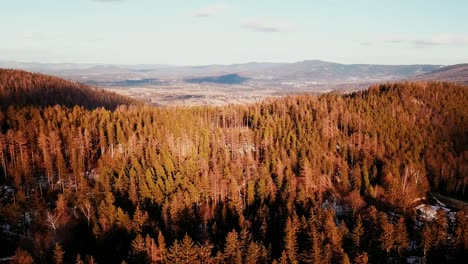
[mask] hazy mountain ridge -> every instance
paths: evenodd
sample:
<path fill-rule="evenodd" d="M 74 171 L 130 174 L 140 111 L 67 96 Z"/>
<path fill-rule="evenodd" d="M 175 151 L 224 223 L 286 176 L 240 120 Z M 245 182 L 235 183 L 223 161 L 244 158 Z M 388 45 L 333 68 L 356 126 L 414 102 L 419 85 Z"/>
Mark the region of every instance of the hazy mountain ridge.
<path fill-rule="evenodd" d="M 300 62 L 272 67 L 264 72 L 276 77 L 276 78 L 293 79 L 317 79 L 325 81 L 335 81 L 364 80 L 377 78 L 390 79 L 402 78 L 433 71 L 441 67 L 440 65 L 386 65 L 364 64 L 342 64 L 316 60 L 308 60 Z"/>
<path fill-rule="evenodd" d="M 214 83 L 231 85 L 234 84 L 241 84 L 249 80 L 249 78 L 243 77 L 237 74 L 226 74 L 228 75 L 215 76 L 205 77 L 201 77 L 185 79 L 186 82 L 193 83 Z"/>
<path fill-rule="evenodd" d="M 99 77 L 109 81 L 112 77 L 113 81 L 157 78 L 165 78 L 181 80 L 187 80 L 198 77 L 209 77 L 234 74 L 255 80 L 267 81 L 274 80 L 306 80 L 330 83 L 343 83 L 360 81 L 401 79 L 431 72 L 440 68 L 442 65 L 386 65 L 364 64 L 344 64 L 315 60 L 305 60 L 297 63 L 279 63 L 257 62 L 227 65 L 176 66 L 178 65 L 117 65 L 99 64 L 95 65 L 89 64 L 49 64 L 6 62 L 0 62 L 0 67 L 17 68 L 62 76 L 68 79 L 78 80 L 86 83 L 89 80 L 95 80 Z"/>

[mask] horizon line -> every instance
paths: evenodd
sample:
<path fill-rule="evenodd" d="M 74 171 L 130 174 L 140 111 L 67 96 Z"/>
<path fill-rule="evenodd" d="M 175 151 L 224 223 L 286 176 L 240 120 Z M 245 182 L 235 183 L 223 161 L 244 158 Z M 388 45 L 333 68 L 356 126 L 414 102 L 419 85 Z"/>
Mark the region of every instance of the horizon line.
<path fill-rule="evenodd" d="M 105 66 L 154 66 L 177 67 L 195 67 L 218 66 L 229 66 L 251 64 L 292 64 L 308 62 L 314 61 L 315 62 L 322 62 L 334 64 L 349 65 L 370 65 L 393 66 L 401 66 L 424 65 L 449 66 L 455 65 L 468 64 L 468 62 L 463 62 L 451 64 L 425 63 L 387 63 L 389 64 L 381 63 L 343 63 L 334 61 L 330 61 L 321 59 L 303 59 L 305 60 L 300 60 L 288 62 L 282 61 L 250 61 L 238 63 L 222 63 L 200 64 L 178 64 L 156 63 L 116 63 L 94 62 L 42 62 L 34 61 L 0 60 L 0 63 L 12 63 L 31 64 L 54 65 L 64 65 L 68 64 L 75 65 L 82 65 Z"/>

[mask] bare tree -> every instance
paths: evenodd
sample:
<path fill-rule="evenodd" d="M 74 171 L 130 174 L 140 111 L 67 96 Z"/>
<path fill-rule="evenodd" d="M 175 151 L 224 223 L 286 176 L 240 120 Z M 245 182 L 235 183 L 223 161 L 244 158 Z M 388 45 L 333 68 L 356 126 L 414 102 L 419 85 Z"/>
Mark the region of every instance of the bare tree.
<path fill-rule="evenodd" d="M 81 212 L 86 219 L 87 220 L 88 228 L 93 214 L 93 207 L 91 203 L 88 199 L 85 200 L 80 202 L 78 206 Z"/>
<path fill-rule="evenodd" d="M 48 209 L 46 212 L 47 221 L 47 225 L 54 231 L 54 234 L 56 234 L 56 229 L 57 229 L 59 224 L 59 220 L 62 214 L 54 212 L 50 212 Z"/>

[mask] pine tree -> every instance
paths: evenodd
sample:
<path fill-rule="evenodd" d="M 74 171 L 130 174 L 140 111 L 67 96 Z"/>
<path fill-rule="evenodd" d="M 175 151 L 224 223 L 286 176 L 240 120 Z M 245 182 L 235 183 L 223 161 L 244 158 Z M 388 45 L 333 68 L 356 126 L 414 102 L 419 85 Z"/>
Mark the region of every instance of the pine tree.
<path fill-rule="evenodd" d="M 288 264 L 289 262 L 288 263 L 288 258 L 286 253 L 287 252 L 283 250 L 281 256 L 281 257 L 279 261 L 280 264 Z"/>
<path fill-rule="evenodd" d="M 169 248 L 168 255 L 168 262 L 179 263 L 195 263 L 198 258 L 198 254 L 199 246 L 195 245 L 192 239 L 186 234 L 181 242 L 174 241 L 173 245 Z"/>
<path fill-rule="evenodd" d="M 34 259 L 32 257 L 26 250 L 18 249 L 17 249 L 12 259 L 12 263 L 17 264 L 30 264 L 34 263 Z"/>
<path fill-rule="evenodd" d="M 137 205 L 137 207 L 134 213 L 131 225 L 132 225 L 132 231 L 136 233 L 140 233 L 141 232 L 143 227 L 147 222 L 149 220 L 149 216 L 147 212 L 145 210 L 141 210 L 139 205 Z"/>
<path fill-rule="evenodd" d="M 427 253 L 432 249 L 435 244 L 435 239 L 436 241 L 435 235 L 433 232 L 432 228 L 426 223 L 426 224 L 423 229 L 422 234 L 421 242 L 421 246 L 423 253 L 424 262 L 426 261 Z"/>
<path fill-rule="evenodd" d="M 255 264 L 259 262 L 260 252 L 261 254 L 261 249 L 258 244 L 252 241 L 249 244 L 244 263 L 249 264 Z"/>
<path fill-rule="evenodd" d="M 130 219 L 127 213 L 122 210 L 122 208 L 118 207 L 115 215 L 115 223 L 117 227 L 121 228 L 126 231 L 130 231 L 132 226 L 131 223 Z"/>
<path fill-rule="evenodd" d="M 361 217 L 359 216 L 358 216 L 355 222 L 355 225 L 351 234 L 351 238 L 353 245 L 353 250 L 354 254 L 358 254 L 360 251 L 361 246 L 361 242 L 363 238 L 364 233 L 364 229 L 362 225 Z"/>
<path fill-rule="evenodd" d="M 395 227 L 393 236 L 395 239 L 395 246 L 399 254 L 401 255 L 402 251 L 406 249 L 409 245 L 409 241 L 408 234 L 404 218 L 400 217 Z"/>
<path fill-rule="evenodd" d="M 77 255 L 76 259 L 75 264 L 84 264 L 84 262 L 81 258 L 80 254 L 77 254 Z"/>
<path fill-rule="evenodd" d="M 241 251 L 242 259 L 244 259 L 245 260 L 248 250 L 249 245 L 252 240 L 252 236 L 245 226 L 241 231 L 240 234 L 239 243 L 239 247 Z"/>
<path fill-rule="evenodd" d="M 199 248 L 187 234 L 186 233 L 180 245 L 182 253 L 182 258 L 185 263 L 194 263 L 196 260 L 198 256 L 198 250 Z"/>
<path fill-rule="evenodd" d="M 367 264 L 369 260 L 368 261 L 368 256 L 367 252 L 362 252 L 362 253 L 356 256 L 354 260 L 354 263 L 357 264 Z"/>
<path fill-rule="evenodd" d="M 145 246 L 147 258 L 149 263 L 157 263 L 158 260 L 159 262 L 158 249 L 155 240 L 152 238 L 147 234 L 145 238 Z"/>
<path fill-rule="evenodd" d="M 435 242 L 436 246 L 440 249 L 444 249 L 446 245 L 448 224 L 446 216 L 443 210 L 438 210 L 436 214 L 436 218 L 434 222 L 436 230 L 435 238 Z"/>
<path fill-rule="evenodd" d="M 134 205 L 136 205 L 138 201 L 138 197 L 137 186 L 135 182 L 135 177 L 130 174 L 128 193 L 128 196 L 130 200 L 133 204 Z"/>
<path fill-rule="evenodd" d="M 109 192 L 105 194 L 105 199 L 100 202 L 98 209 L 98 220 L 102 232 L 107 232 L 111 227 L 114 224 L 116 215 L 116 209 L 114 205 L 114 196 Z"/>
<path fill-rule="evenodd" d="M 212 257 L 212 253 L 213 245 L 209 244 L 206 244 L 199 246 L 198 258 L 198 262 L 201 264 L 211 264 L 215 263 L 215 259 Z"/>
<path fill-rule="evenodd" d="M 288 258 L 288 262 L 292 264 L 297 263 L 298 263 L 297 254 L 298 250 L 297 239 L 297 230 L 298 226 L 297 221 L 297 217 L 295 218 L 288 218 L 287 222 L 286 223 L 284 241 L 284 246 L 285 252 Z"/>
<path fill-rule="evenodd" d="M 233 230 L 227 234 L 223 257 L 225 262 L 235 264 L 235 263 L 239 264 L 242 263 L 242 255 L 239 242 L 238 239 L 238 233 L 234 230 Z"/>
<path fill-rule="evenodd" d="M 165 239 L 160 230 L 158 234 L 158 240 L 157 238 L 158 244 L 158 251 L 159 259 L 158 257 L 159 262 L 164 263 L 166 263 L 167 259 L 167 250 L 165 242 Z"/>
<path fill-rule="evenodd" d="M 86 263 L 89 264 L 95 264 L 95 261 L 93 256 L 86 256 Z"/>
<path fill-rule="evenodd" d="M 350 260 L 347 254 L 345 253 L 344 252 L 341 262 L 343 264 L 351 264 Z"/>
<path fill-rule="evenodd" d="M 329 243 L 333 246 L 334 250 L 335 251 L 339 251 L 340 248 L 341 250 L 342 238 L 340 232 L 338 228 L 335 223 L 335 215 L 332 209 L 327 209 L 325 212 L 325 219 L 323 224 L 324 232 L 324 233 L 327 238 Z"/>
<path fill-rule="evenodd" d="M 131 243 L 130 254 L 130 256 L 131 260 L 135 263 L 146 263 L 147 259 L 147 250 L 146 246 L 145 241 L 142 236 L 139 233 Z"/>
<path fill-rule="evenodd" d="M 58 243 L 56 243 L 54 248 L 53 251 L 53 259 L 55 264 L 62 264 L 63 262 L 63 258 L 65 253 L 62 249 L 61 245 Z"/>
<path fill-rule="evenodd" d="M 456 248 L 463 251 L 468 251 L 468 222 L 466 219 L 466 215 L 465 211 L 460 211 L 456 213 L 455 224 L 455 240 L 454 238 Z"/>
<path fill-rule="evenodd" d="M 385 251 L 387 258 L 389 255 L 390 251 L 394 248 L 395 242 L 394 233 L 394 229 L 393 224 L 388 222 L 385 213 L 381 213 L 380 224 L 380 232 L 381 230 L 379 237 L 380 246 L 383 251 Z"/>
<path fill-rule="evenodd" d="M 312 223 L 310 233 L 311 244 L 311 248 L 304 253 L 302 257 L 302 261 L 305 263 L 310 263 L 319 264 L 324 262 L 324 255 L 322 251 L 322 241 L 321 236 L 318 231 L 316 227 Z"/>

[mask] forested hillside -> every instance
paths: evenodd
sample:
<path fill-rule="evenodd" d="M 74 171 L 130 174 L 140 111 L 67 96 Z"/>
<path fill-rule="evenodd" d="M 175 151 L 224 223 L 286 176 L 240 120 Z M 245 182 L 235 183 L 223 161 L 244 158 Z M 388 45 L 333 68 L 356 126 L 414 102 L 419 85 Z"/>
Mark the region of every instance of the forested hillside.
<path fill-rule="evenodd" d="M 428 263 L 463 263 L 468 250 L 468 224 L 465 211 L 449 212 L 439 209 L 433 218 L 422 218 L 413 207 L 431 191 L 468 201 L 468 87 L 447 83 L 421 83 L 378 84 L 365 91 L 348 94 L 332 93 L 320 96 L 300 95 L 245 106 L 173 108 L 158 108 L 147 106 L 120 106 L 113 111 L 89 106 L 9 107 L 2 101 L 0 145 L 0 245 L 1 256 L 14 255 L 15 262 L 34 260 L 39 263 L 207 263 L 405 263 L 409 256 L 426 259 Z"/>
<path fill-rule="evenodd" d="M 64 80 L 56 77 L 18 70 L 8 69 L 0 69 L 0 107 L 11 105 L 22 106 L 32 105 L 37 106 L 52 106 L 56 104 L 69 107 L 79 105 L 89 109 L 93 109 L 99 107 L 104 107 L 111 110 L 115 109 L 118 105 L 125 104 L 136 103 L 128 98 L 124 97 L 112 92 L 104 91 L 103 89 L 95 88 L 85 85 Z"/>

